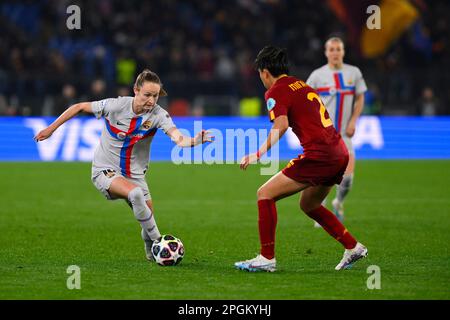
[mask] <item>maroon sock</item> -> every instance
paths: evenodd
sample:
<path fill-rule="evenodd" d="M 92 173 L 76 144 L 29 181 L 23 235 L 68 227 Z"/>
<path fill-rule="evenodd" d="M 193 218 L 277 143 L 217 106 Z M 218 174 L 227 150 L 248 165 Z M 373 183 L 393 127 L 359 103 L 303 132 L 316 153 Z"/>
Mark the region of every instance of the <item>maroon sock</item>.
<path fill-rule="evenodd" d="M 331 211 L 322 206 L 319 207 L 307 213 L 307 215 L 319 223 L 329 234 L 343 245 L 347 249 L 351 249 L 356 246 L 357 242 L 344 226 Z"/>
<path fill-rule="evenodd" d="M 268 259 L 272 259 L 275 255 L 274 251 L 275 243 L 275 234 L 277 222 L 277 212 L 274 199 L 264 199 L 262 200 L 258 200 L 258 220 L 259 232 L 261 248 L 261 254 Z"/>

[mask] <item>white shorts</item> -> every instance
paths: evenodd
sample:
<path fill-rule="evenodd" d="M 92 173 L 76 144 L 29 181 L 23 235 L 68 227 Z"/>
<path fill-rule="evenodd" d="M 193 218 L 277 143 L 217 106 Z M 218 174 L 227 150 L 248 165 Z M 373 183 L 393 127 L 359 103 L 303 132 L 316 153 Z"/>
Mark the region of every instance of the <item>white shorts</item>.
<path fill-rule="evenodd" d="M 133 178 L 125 177 L 118 173 L 114 170 L 110 169 L 105 169 L 105 170 L 93 172 L 91 179 L 95 187 L 109 200 L 114 200 L 119 198 L 112 195 L 108 191 L 110 187 L 113 180 L 118 177 L 122 177 L 137 186 L 142 188 L 144 195 L 146 201 L 151 199 L 151 195 L 145 178 Z"/>
<path fill-rule="evenodd" d="M 343 135 L 342 133 L 342 138 L 348 150 L 349 154 L 350 154 L 354 155 L 355 153 L 354 148 L 352 142 L 352 138 L 348 137 L 345 133 Z"/>

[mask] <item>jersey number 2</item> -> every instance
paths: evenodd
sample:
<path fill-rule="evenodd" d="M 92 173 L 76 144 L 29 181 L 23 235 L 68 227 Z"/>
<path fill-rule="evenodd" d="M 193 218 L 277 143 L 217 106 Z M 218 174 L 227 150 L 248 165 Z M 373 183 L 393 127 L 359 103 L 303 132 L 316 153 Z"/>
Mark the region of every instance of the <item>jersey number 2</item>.
<path fill-rule="evenodd" d="M 314 92 L 309 92 L 307 96 L 307 99 L 311 101 L 315 100 L 314 99 L 318 101 L 320 105 L 320 111 L 319 109 L 322 124 L 325 128 L 330 126 L 333 125 L 332 121 L 330 118 L 326 118 L 325 116 L 326 108 L 318 95 Z"/>

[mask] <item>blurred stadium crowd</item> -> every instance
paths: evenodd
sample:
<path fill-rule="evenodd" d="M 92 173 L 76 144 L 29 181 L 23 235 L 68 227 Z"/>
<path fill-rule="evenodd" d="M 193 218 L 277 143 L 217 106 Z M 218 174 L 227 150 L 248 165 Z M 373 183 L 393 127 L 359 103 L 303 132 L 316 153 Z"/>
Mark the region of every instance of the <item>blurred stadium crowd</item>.
<path fill-rule="evenodd" d="M 132 85 L 136 75 L 144 68 L 150 68 L 159 74 L 169 94 L 162 102 L 176 115 L 189 115 L 238 114 L 243 109 L 235 108 L 231 104 L 255 103 L 259 112 L 263 112 L 262 99 L 264 90 L 253 67 L 253 60 L 259 50 L 268 43 L 288 48 L 293 74 L 306 80 L 312 70 L 326 63 L 323 53 L 323 42 L 331 35 L 339 35 L 348 43 L 346 26 L 338 19 L 327 1 L 250 0 L 130 1 L 101 0 L 93 1 L 47 1 L 1 1 L 0 9 L 0 115 L 58 115 L 71 104 L 80 101 L 91 101 L 118 95 L 132 95 Z M 443 0 L 420 2 L 420 18 L 384 55 L 372 59 L 364 58 L 353 45 L 347 44 L 345 61 L 360 67 L 368 85 L 365 114 L 418 114 L 427 115 L 450 114 L 450 79 L 449 24 L 446 15 L 450 10 L 450 2 Z M 68 5 L 77 4 L 81 9 L 81 30 L 69 30 L 66 25 Z"/>

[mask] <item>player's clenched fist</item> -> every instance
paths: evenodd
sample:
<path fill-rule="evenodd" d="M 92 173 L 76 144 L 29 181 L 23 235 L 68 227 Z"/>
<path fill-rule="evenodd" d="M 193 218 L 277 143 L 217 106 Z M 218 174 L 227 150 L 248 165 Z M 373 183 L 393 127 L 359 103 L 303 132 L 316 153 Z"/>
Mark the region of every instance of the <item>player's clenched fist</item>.
<path fill-rule="evenodd" d="M 354 121 L 350 121 L 347 126 L 346 131 L 346 136 L 350 138 L 354 136 L 355 132 L 355 128 L 356 126 Z"/>

